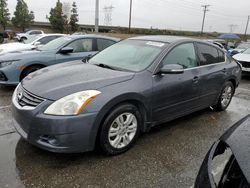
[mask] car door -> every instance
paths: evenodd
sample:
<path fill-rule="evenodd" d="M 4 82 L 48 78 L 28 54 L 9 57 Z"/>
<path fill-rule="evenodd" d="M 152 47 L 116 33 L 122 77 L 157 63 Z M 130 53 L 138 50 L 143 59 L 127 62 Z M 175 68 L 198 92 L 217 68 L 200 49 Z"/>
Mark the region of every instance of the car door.
<path fill-rule="evenodd" d="M 217 97 L 221 91 L 223 85 L 227 77 L 227 73 L 225 57 L 225 53 L 219 49 L 209 44 L 201 43 L 197 42 L 199 43 L 196 43 L 197 47 L 197 49 L 200 61 L 200 68 L 199 66 L 200 74 L 200 105 L 206 107 L 204 106 L 209 106 L 211 105 L 216 101 Z"/>
<path fill-rule="evenodd" d="M 57 63 L 61 63 L 69 61 L 80 60 L 81 60 L 88 56 L 91 56 L 97 53 L 96 49 L 95 51 L 94 39 L 90 38 L 87 38 L 83 39 L 77 39 L 65 46 L 64 47 L 74 48 L 72 53 L 65 53 L 67 54 L 60 53 L 60 50 L 56 55 L 56 59 Z"/>
<path fill-rule="evenodd" d="M 173 74 L 157 75 L 153 76 L 153 87 L 152 108 L 153 113 L 152 113 L 154 121 L 163 121 L 168 119 L 172 119 L 177 116 L 193 111 L 199 106 L 198 102 L 199 98 L 199 73 L 197 55 L 195 49 L 194 43 L 188 42 L 179 45 L 173 48 L 165 57 L 162 62 L 160 66 L 162 66 L 165 64 L 178 64 L 183 66 L 184 70 L 183 74 Z"/>

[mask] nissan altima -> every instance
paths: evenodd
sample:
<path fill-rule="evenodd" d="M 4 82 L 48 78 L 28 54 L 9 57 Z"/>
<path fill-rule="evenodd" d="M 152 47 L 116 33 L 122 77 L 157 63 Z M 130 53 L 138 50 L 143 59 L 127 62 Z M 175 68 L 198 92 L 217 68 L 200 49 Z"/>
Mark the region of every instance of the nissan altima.
<path fill-rule="evenodd" d="M 163 36 L 148 36 L 128 39 L 120 42 L 108 48 L 91 58 L 88 62 L 76 61 L 44 68 L 29 75 L 18 86 L 13 94 L 12 103 L 14 122 L 17 132 L 26 140 L 32 144 L 49 151 L 56 152 L 81 152 L 93 150 L 97 144 L 106 154 L 115 155 L 126 151 L 134 144 L 140 133 L 148 131 L 151 127 L 208 107 L 221 111 L 226 109 L 230 103 L 241 76 L 241 66 L 222 50 L 215 45 L 197 40 Z"/>

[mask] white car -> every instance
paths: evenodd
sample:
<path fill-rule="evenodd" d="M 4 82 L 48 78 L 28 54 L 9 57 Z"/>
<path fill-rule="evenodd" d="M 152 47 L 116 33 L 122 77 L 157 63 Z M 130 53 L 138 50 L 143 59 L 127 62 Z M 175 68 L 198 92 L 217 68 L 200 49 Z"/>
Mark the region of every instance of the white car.
<path fill-rule="evenodd" d="M 250 48 L 248 48 L 248 49 L 241 53 L 234 55 L 233 58 L 239 62 L 242 66 L 242 71 L 245 72 L 250 72 Z"/>
<path fill-rule="evenodd" d="M 65 36 L 64 34 L 41 34 L 43 35 L 38 35 L 31 37 L 23 42 L 23 43 L 16 42 L 12 43 L 1 44 L 0 47 L 0 55 L 7 53 L 19 51 L 29 50 L 36 49 L 36 48 L 44 45 L 51 41 L 60 37 Z"/>
<path fill-rule="evenodd" d="M 13 38 L 19 41 L 23 41 L 28 39 L 32 36 L 44 34 L 45 33 L 41 30 L 30 30 L 25 33 L 17 33 L 15 37 Z"/>

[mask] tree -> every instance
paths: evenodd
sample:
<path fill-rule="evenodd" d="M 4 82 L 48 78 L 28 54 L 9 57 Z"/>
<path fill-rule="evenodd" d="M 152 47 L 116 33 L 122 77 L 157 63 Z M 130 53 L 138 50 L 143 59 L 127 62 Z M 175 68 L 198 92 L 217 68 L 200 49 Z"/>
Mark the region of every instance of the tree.
<path fill-rule="evenodd" d="M 29 12 L 28 7 L 25 1 L 23 0 L 17 0 L 17 2 L 16 9 L 14 13 L 14 18 L 13 16 L 12 21 L 13 25 L 18 26 L 16 27 L 22 28 L 23 31 L 31 25 L 34 21 L 35 16 L 33 11 Z"/>
<path fill-rule="evenodd" d="M 74 33 L 75 32 L 78 30 L 79 26 L 77 23 L 79 21 L 78 16 L 77 7 L 76 2 L 73 2 L 71 11 L 71 15 L 69 25 L 70 23 L 71 29 Z"/>
<path fill-rule="evenodd" d="M 66 22 L 66 18 L 63 14 L 62 6 L 63 6 L 61 2 L 59 1 L 61 0 L 58 0 L 55 7 L 53 8 L 51 8 L 50 12 L 50 16 L 48 18 L 50 22 L 53 29 L 55 30 L 63 33 L 64 29 L 64 26 Z"/>
<path fill-rule="evenodd" d="M 5 31 L 6 27 L 10 20 L 10 16 L 9 9 L 7 7 L 7 0 L 0 0 L 0 23 Z"/>

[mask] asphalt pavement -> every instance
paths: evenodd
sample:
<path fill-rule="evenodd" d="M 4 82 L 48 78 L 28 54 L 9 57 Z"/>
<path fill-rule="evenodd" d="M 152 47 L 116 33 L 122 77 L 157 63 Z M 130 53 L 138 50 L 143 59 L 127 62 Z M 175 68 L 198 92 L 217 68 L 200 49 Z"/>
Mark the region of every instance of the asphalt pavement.
<path fill-rule="evenodd" d="M 154 128 L 148 133 L 142 135 L 132 149 L 121 155 L 112 157 L 108 157 L 97 151 L 87 153 L 75 154 L 54 154 L 34 147 L 22 140 L 13 128 L 10 104 L 14 87 L 0 87 L 0 187 L 20 188 L 25 187 L 61 187 L 59 188 L 80 187 L 96 188 L 103 187 L 188 187 L 192 186 L 202 161 L 211 145 L 223 132 L 240 119 L 250 113 L 250 77 L 244 77 L 228 109 L 223 112 L 215 112 L 209 109 L 203 110 L 173 121 L 161 125 Z"/>

